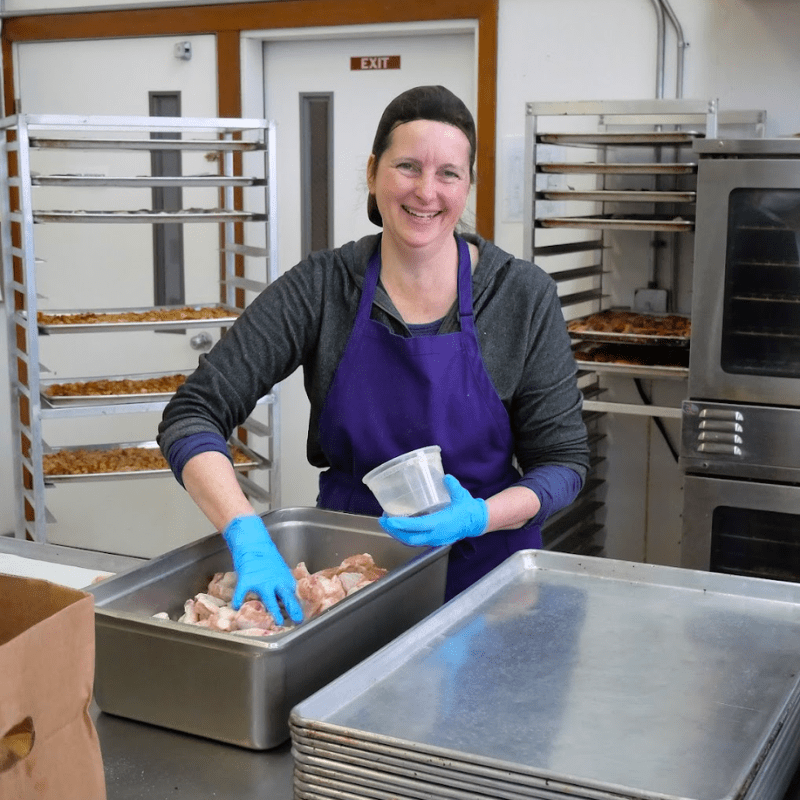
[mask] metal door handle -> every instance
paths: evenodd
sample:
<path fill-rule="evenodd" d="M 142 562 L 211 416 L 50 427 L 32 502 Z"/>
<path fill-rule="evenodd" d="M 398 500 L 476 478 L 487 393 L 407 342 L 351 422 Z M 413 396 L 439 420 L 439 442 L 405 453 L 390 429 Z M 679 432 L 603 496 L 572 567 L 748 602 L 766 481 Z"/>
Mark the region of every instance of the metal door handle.
<path fill-rule="evenodd" d="M 192 349 L 200 351 L 206 351 L 210 350 L 213 344 L 213 340 L 209 333 L 203 331 L 191 337 L 190 342 Z"/>

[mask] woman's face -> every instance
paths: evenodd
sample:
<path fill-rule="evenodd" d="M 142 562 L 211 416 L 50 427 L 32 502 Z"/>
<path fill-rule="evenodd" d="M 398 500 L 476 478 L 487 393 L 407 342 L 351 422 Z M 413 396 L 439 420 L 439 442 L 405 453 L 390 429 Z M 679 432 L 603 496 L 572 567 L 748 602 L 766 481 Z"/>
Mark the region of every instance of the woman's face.
<path fill-rule="evenodd" d="M 446 237 L 451 237 L 466 205 L 470 189 L 470 145 L 466 135 L 458 128 L 445 123 L 427 120 L 415 120 L 397 126 L 392 132 L 389 146 L 376 165 L 374 156 L 370 156 L 367 172 L 369 189 L 375 196 L 383 221 L 384 235 L 394 237 L 407 246 L 418 248 L 442 242 Z"/>

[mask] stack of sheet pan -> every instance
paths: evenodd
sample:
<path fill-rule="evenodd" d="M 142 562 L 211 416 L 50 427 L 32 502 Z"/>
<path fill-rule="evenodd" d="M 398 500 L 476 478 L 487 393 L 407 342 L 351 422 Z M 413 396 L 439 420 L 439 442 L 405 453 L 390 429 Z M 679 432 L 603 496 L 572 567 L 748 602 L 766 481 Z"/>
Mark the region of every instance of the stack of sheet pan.
<path fill-rule="evenodd" d="M 429 799 L 484 800 L 488 798 L 566 800 L 771 800 L 783 797 L 800 758 L 796 743 L 800 725 L 800 585 L 540 551 L 524 551 L 511 557 L 490 575 L 293 709 L 290 722 L 295 763 L 294 790 L 297 800 Z"/>

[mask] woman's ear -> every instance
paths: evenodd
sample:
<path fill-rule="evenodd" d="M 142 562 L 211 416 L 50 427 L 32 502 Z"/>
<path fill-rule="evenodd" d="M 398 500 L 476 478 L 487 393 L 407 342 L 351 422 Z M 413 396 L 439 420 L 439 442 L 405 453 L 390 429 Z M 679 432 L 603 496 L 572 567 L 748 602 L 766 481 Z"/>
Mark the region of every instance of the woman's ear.
<path fill-rule="evenodd" d="M 374 194 L 374 189 L 376 166 L 375 154 L 370 154 L 367 164 L 366 173 L 367 183 L 368 189 L 371 194 Z"/>

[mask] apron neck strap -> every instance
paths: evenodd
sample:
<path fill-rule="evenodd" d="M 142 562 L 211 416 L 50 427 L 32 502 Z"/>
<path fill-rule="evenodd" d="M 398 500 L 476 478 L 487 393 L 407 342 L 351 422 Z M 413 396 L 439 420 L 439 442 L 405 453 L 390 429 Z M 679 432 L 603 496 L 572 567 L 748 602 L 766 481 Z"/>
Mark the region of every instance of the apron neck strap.
<path fill-rule="evenodd" d="M 458 291 L 459 315 L 462 322 L 462 331 L 465 318 L 473 317 L 472 296 L 472 275 L 470 254 L 468 244 L 462 237 L 456 236 L 459 257 L 458 266 Z M 381 269 L 381 245 L 379 240 L 378 245 L 369 260 L 365 274 L 359 311 L 363 308 L 369 309 L 371 308 Z"/>

